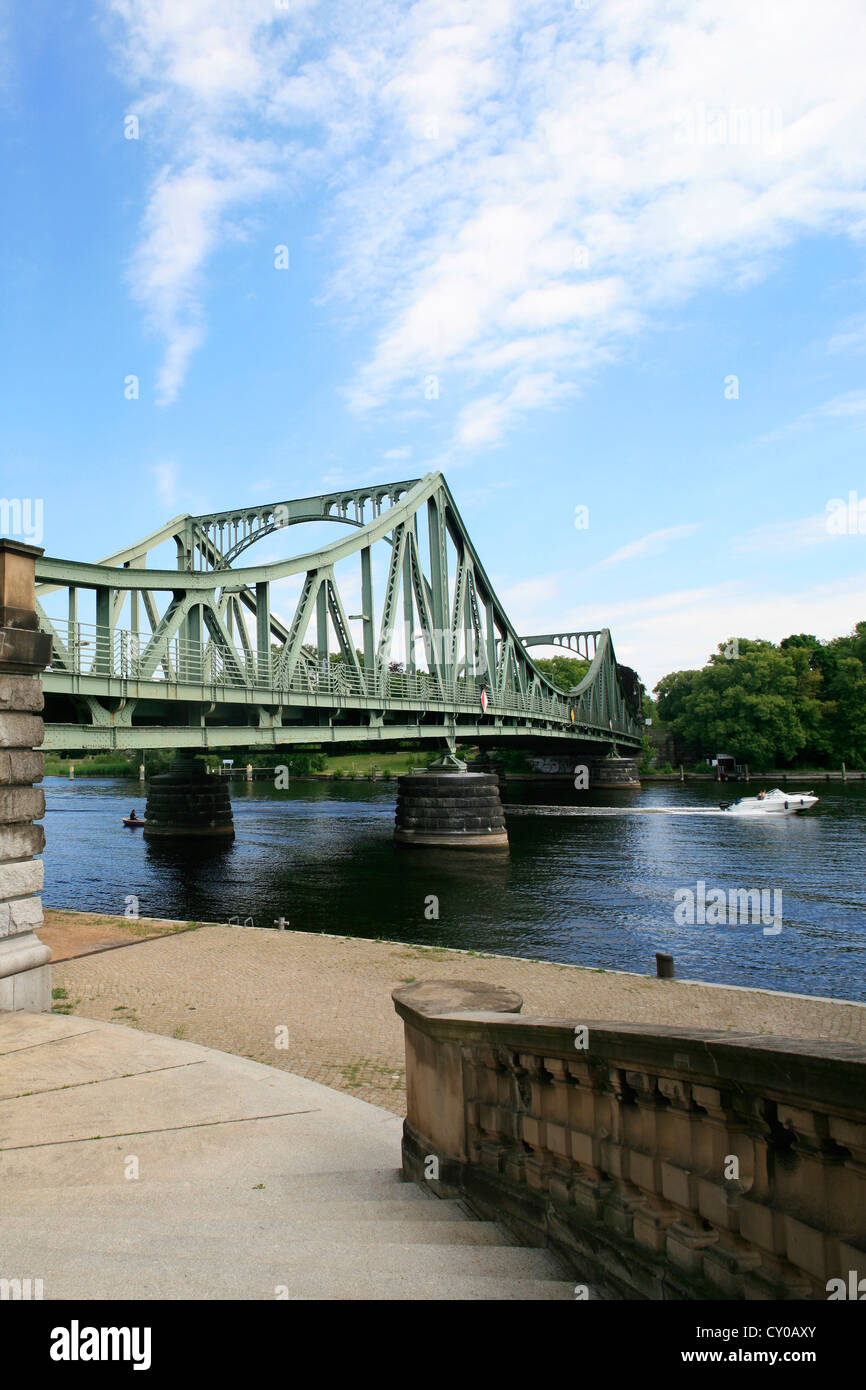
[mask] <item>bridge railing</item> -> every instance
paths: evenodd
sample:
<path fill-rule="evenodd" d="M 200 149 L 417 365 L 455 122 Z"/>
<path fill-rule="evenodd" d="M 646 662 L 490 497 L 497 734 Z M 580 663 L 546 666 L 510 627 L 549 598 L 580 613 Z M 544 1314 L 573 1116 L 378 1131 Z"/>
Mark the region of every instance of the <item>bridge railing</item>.
<path fill-rule="evenodd" d="M 485 689 L 489 714 L 515 714 L 569 725 L 578 729 L 597 730 L 589 696 L 559 696 L 539 687 L 530 694 L 512 685 L 500 690 L 486 673 L 459 675 L 446 686 L 434 672 L 356 667 L 340 659 L 317 660 L 306 651 L 289 674 L 282 666 L 279 652 L 271 651 L 260 664 L 252 647 L 229 646 L 208 636 L 199 641 L 177 635 L 155 647 L 151 634 L 121 629 L 110 630 L 94 624 L 51 621 L 55 652 L 49 674 L 104 680 L 132 681 L 159 686 L 184 684 L 229 689 L 267 689 L 278 695 L 300 694 L 342 700 L 370 698 L 417 707 L 478 710 Z"/>

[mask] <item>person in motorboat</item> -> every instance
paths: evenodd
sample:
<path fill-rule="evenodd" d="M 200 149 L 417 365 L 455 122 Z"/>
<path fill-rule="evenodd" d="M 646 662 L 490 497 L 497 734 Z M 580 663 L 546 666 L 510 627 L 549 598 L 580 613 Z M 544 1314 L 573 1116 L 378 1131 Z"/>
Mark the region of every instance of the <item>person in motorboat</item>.
<path fill-rule="evenodd" d="M 129 819 L 132 821 L 136 821 L 138 818 L 135 809 L 133 808 L 130 813 Z"/>
<path fill-rule="evenodd" d="M 811 791 L 799 793 L 776 788 L 770 791 L 763 789 L 753 798 L 745 797 L 733 802 L 719 802 L 720 809 L 732 816 L 758 812 L 764 815 L 771 814 L 797 815 L 812 808 L 819 799 Z"/>

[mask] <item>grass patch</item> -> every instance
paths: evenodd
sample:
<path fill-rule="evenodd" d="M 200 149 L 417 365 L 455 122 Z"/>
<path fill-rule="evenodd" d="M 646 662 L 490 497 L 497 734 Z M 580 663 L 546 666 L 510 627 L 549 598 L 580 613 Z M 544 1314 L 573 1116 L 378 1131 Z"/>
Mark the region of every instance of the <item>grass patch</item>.
<path fill-rule="evenodd" d="M 81 998 L 73 1000 L 65 996 L 67 991 L 63 990 L 63 997 L 53 1003 L 51 1012 L 55 1014 L 67 1016 L 72 1013 L 77 1006 L 81 1003 Z"/>
<path fill-rule="evenodd" d="M 375 1062 L 369 1059 L 360 1059 L 354 1063 L 345 1064 L 339 1068 L 346 1089 L 357 1089 L 365 1085 L 375 1086 L 381 1089 L 403 1090 L 405 1086 L 405 1068 L 395 1068 L 387 1063 Z M 383 1085 L 386 1081 L 392 1083 L 390 1087 Z"/>
<path fill-rule="evenodd" d="M 446 959 L 452 954 L 448 948 L 440 947 L 412 946 L 401 952 L 395 953 L 404 958 L 420 958 Z"/>
<path fill-rule="evenodd" d="M 178 925 L 162 926 L 156 927 L 150 922 L 137 918 L 118 918 L 116 922 L 117 928 L 128 932 L 137 937 L 143 938 L 174 934 L 184 931 L 190 925 L 201 925 L 182 923 Z"/>

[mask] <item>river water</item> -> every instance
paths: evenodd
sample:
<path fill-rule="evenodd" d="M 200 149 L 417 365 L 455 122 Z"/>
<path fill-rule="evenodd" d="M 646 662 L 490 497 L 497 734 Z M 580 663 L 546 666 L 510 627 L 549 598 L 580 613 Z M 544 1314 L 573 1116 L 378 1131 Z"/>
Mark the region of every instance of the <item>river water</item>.
<path fill-rule="evenodd" d="M 143 815 L 144 799 L 136 781 L 45 778 L 46 803 L 45 905 L 123 914 L 128 898 L 137 898 L 140 915 L 206 921 L 252 918 L 255 926 L 271 928 L 280 916 L 298 930 L 436 945 L 654 974 L 657 950 L 674 954 L 677 977 L 866 1001 L 866 785 L 818 784 L 819 805 L 802 817 L 732 820 L 718 812 L 719 789 L 712 785 L 649 785 L 639 792 L 576 793 L 567 785 L 528 794 L 525 787 L 510 786 L 505 796 L 510 845 L 506 852 L 400 850 L 392 841 L 396 783 L 296 783 L 284 792 L 265 784 L 231 784 L 236 836 L 231 847 L 150 843 L 120 823 L 133 805 Z M 724 926 L 687 920 L 686 889 L 697 895 L 705 888 L 768 890 L 767 907 L 781 907 L 780 917 Z"/>

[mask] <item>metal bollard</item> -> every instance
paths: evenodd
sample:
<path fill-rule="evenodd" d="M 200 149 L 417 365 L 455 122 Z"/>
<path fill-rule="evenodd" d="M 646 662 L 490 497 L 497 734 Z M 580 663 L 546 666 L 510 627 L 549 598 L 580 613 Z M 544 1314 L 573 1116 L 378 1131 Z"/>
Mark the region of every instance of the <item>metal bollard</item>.
<path fill-rule="evenodd" d="M 674 959 L 672 954 L 659 952 L 655 954 L 657 978 L 665 979 L 674 978 Z"/>

